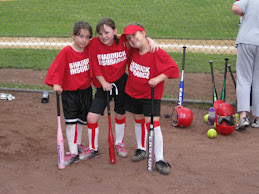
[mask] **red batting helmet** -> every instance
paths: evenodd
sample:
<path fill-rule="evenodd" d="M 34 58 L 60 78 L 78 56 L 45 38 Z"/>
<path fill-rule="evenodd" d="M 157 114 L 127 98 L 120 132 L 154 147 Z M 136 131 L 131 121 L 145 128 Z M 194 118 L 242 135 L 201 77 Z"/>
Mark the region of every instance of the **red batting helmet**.
<path fill-rule="evenodd" d="M 177 119 L 173 120 L 173 117 L 172 118 L 171 124 L 176 127 L 176 126 L 183 127 L 188 127 L 192 122 L 193 118 L 193 114 L 191 110 L 182 106 L 177 106 L 174 108 L 173 114 L 176 110 L 177 113 L 176 118 Z M 172 116 L 174 116 L 173 115 L 172 113 Z"/>
<path fill-rule="evenodd" d="M 218 111 L 220 104 L 225 103 L 223 100 L 218 100 L 214 102 L 213 106 L 215 110 L 215 113 L 218 114 Z"/>
<path fill-rule="evenodd" d="M 234 131 L 235 127 L 235 113 L 234 109 L 232 105 L 227 103 L 221 103 L 218 108 L 218 112 L 216 118 L 216 128 L 219 133 L 223 135 L 228 135 L 230 134 Z"/>

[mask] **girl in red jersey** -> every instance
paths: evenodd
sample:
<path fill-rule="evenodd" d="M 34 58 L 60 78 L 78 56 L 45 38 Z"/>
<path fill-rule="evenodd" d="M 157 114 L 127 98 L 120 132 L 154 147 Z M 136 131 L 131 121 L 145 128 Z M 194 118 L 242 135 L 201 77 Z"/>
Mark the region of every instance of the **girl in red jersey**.
<path fill-rule="evenodd" d="M 96 30 L 98 37 L 92 39 L 90 53 L 91 61 L 91 71 L 93 74 L 93 81 L 94 85 L 97 89 L 95 96 L 87 117 L 88 127 L 89 148 L 84 153 L 80 154 L 80 159 L 87 159 L 96 157 L 99 155 L 98 142 L 99 129 L 98 122 L 100 115 L 104 114 L 104 111 L 107 104 L 107 92 L 111 93 L 110 100 L 114 97 L 115 105 L 115 132 L 116 134 L 115 149 L 118 155 L 125 158 L 128 154 L 123 142 L 125 127 L 125 95 L 124 91 L 128 74 L 125 73 L 127 60 L 130 50 L 125 45 L 126 42 L 125 37 L 119 39 L 117 36 L 117 30 L 114 21 L 109 18 L 104 18 L 96 25 Z M 154 46 L 153 49 L 156 49 L 156 44 L 152 42 Z"/>
<path fill-rule="evenodd" d="M 89 43 L 93 34 L 92 29 L 88 22 L 81 21 L 74 24 L 72 35 L 74 42 L 71 46 L 67 46 L 61 50 L 48 70 L 48 72 L 45 81 L 46 84 L 52 87 L 55 92 L 61 93 L 63 110 L 66 124 L 66 131 L 69 150 L 70 152 L 65 155 L 65 167 L 75 162 L 79 161 L 79 154 L 86 149 L 81 143 L 83 125 L 88 124 L 86 119 L 92 100 L 92 78 L 90 77 L 89 60 Z"/>
<path fill-rule="evenodd" d="M 128 68 L 129 73 L 125 89 L 126 97 L 126 105 L 125 109 L 133 114 L 135 121 L 135 131 L 138 147 L 131 161 L 137 162 L 146 158 L 146 145 L 147 135 L 150 128 L 151 100 L 151 87 L 154 87 L 155 92 L 154 99 L 154 132 L 155 136 L 154 151 L 156 163 L 155 165 L 157 170 L 162 174 L 169 174 L 170 170 L 170 164 L 164 161 L 163 152 L 163 138 L 160 126 L 160 105 L 164 87 L 164 80 L 168 78 L 179 78 L 179 70 L 177 65 L 175 62 L 164 50 L 161 49 L 151 54 L 146 35 L 146 33 L 143 26 L 137 23 L 132 23 L 125 27 L 123 36 L 125 35 L 128 43 L 133 49 L 131 55 L 128 60 L 129 67 Z"/>

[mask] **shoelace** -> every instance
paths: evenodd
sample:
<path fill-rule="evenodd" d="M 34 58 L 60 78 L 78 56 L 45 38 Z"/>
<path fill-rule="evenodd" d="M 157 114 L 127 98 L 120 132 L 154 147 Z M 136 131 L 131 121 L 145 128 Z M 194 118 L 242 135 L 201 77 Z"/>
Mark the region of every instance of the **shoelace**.
<path fill-rule="evenodd" d="M 257 119 L 255 118 L 253 122 L 254 123 L 259 124 Z"/>
<path fill-rule="evenodd" d="M 140 154 L 143 155 L 144 152 L 140 152 L 143 150 L 140 149 L 138 149 L 136 150 L 134 155 L 136 156 Z"/>
<path fill-rule="evenodd" d="M 162 167 L 167 167 L 168 165 L 171 169 L 171 165 L 168 163 L 164 161 L 160 160 L 159 163 L 160 163 Z"/>

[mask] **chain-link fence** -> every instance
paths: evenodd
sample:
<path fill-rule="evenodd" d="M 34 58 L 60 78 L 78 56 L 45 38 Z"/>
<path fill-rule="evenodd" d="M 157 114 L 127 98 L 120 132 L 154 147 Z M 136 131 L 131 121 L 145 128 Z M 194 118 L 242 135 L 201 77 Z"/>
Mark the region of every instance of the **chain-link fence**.
<path fill-rule="evenodd" d="M 71 34 L 73 24 L 78 21 L 85 20 L 89 22 L 94 30 L 98 21 L 104 17 L 109 17 L 114 20 L 118 29 L 118 33 L 121 34 L 126 24 L 136 21 L 144 25 L 149 36 L 154 39 L 161 47 L 168 52 L 177 63 L 181 70 L 182 56 L 182 46 L 187 45 L 185 77 L 185 100 L 204 102 L 211 100 L 211 82 L 209 61 L 212 60 L 214 64 L 214 69 L 216 86 L 220 87 L 223 82 L 223 77 L 225 58 L 228 58 L 235 76 L 236 51 L 235 44 L 235 40 L 238 30 L 240 18 L 233 14 L 231 10 L 234 0 L 220 0 L 216 1 L 208 0 L 168 0 L 160 1 L 156 0 L 138 1 L 131 0 L 127 1 L 119 0 L 86 1 L 78 0 L 71 1 L 65 0 L 28 0 L 6 1 L 0 0 L 0 14 L 1 18 L 0 27 L 0 88 L 5 89 L 50 90 L 52 89 L 44 85 L 44 81 L 48 68 L 51 64 L 58 53 L 64 47 L 72 43 Z M 176 99 L 178 94 L 179 80 L 167 80 L 164 97 Z M 229 96 L 228 101 L 235 101 L 235 93 L 231 78 L 227 79 Z"/>

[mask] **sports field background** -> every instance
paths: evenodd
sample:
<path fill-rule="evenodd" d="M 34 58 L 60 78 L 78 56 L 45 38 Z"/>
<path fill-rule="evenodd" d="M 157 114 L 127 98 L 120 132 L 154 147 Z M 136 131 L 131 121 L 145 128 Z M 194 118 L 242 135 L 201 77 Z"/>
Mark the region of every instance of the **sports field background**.
<path fill-rule="evenodd" d="M 72 2 L 67 0 L 59 0 L 55 1 L 47 0 L 32 0 L 0 1 L 0 16 L 1 20 L 0 25 L 0 76 L 3 69 L 7 71 L 10 69 L 17 69 L 18 73 L 21 69 L 33 70 L 37 74 L 43 73 L 41 77 L 45 77 L 46 71 L 62 47 L 72 42 L 71 38 L 72 27 L 74 23 L 80 20 L 85 20 L 89 22 L 95 33 L 95 27 L 98 21 L 104 17 L 111 17 L 115 22 L 119 33 L 122 33 L 125 25 L 131 22 L 136 21 L 144 25 L 149 36 L 155 40 L 164 49 L 168 52 L 177 63 L 181 70 L 182 56 L 182 46 L 187 45 L 186 64 L 186 72 L 199 74 L 210 74 L 209 60 L 213 60 L 215 74 L 221 75 L 224 70 L 224 58 L 228 58 L 233 71 L 235 72 L 236 55 L 235 40 L 238 31 L 239 17 L 233 14 L 231 10 L 234 0 L 220 0 L 216 1 L 208 0 L 186 0 L 182 1 L 178 0 L 173 1 L 169 0 L 159 1 L 155 0 L 139 1 L 129 0 L 131 1 L 115 0 L 88 1 L 76 0 Z M 9 81 L 17 79 L 12 72 L 8 80 L 0 79 L 0 88 L 14 88 L 36 90 L 52 90 L 43 84 L 27 84 Z M 204 96 L 194 96 L 195 100 L 203 100 Z M 200 76 L 197 76 L 196 85 L 201 82 Z M 221 86 L 221 79 L 218 85 Z"/>

